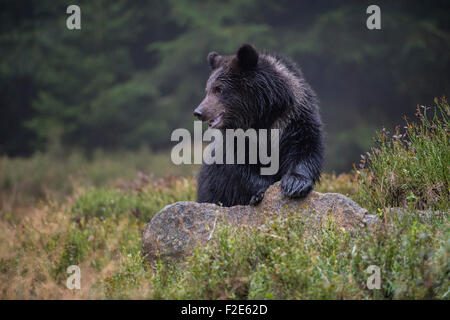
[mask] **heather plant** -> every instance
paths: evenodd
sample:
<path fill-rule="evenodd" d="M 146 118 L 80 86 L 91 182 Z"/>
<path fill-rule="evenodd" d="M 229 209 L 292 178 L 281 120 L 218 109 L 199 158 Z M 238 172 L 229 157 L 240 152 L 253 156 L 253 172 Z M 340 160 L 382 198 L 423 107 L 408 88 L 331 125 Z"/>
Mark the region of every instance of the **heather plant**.
<path fill-rule="evenodd" d="M 373 209 L 391 207 L 412 207 L 420 209 L 449 209 L 450 178 L 449 173 L 450 159 L 449 122 L 450 108 L 445 96 L 439 100 L 435 99 L 436 107 L 417 106 L 415 122 L 405 118 L 405 124 L 403 128 L 397 127 L 394 135 L 390 136 L 387 131 L 383 130 L 377 134 L 376 141 L 377 145 L 369 152 L 362 156 L 360 167 L 357 171 L 359 190 L 355 198 L 366 206 Z"/>
<path fill-rule="evenodd" d="M 18 199 L 29 199 L 19 215 L 15 206 L 0 208 L 0 299 L 318 299 L 449 299 L 450 226 L 448 221 L 449 203 L 449 105 L 443 97 L 434 108 L 418 106 L 417 121 L 409 121 L 391 137 L 385 129 L 377 135 L 377 144 L 362 160 L 358 169 L 352 174 L 324 174 L 315 191 L 344 193 L 362 206 L 384 217 L 376 233 L 366 229 L 351 231 L 339 227 L 331 216 L 325 214 L 321 228 L 312 228 L 305 217 L 293 211 L 283 216 L 271 216 L 260 228 L 234 227 L 218 224 L 208 244 L 196 246 L 192 254 L 178 261 L 158 260 L 148 264 L 140 252 L 142 231 L 150 219 L 165 206 L 176 201 L 191 201 L 196 199 L 196 181 L 191 175 L 178 176 L 164 175 L 155 158 L 164 158 L 146 152 L 111 161 L 106 154 L 97 156 L 92 160 L 74 157 L 54 165 L 49 156 L 41 155 L 28 159 L 2 159 L 0 199 L 8 199 L 16 193 Z M 62 178 L 79 167 L 85 177 L 68 189 L 60 190 L 62 197 L 49 197 L 33 202 L 33 198 L 44 188 L 49 192 L 69 183 Z M 78 265 L 82 273 L 81 290 L 73 291 L 66 288 L 67 266 Z M 381 269 L 381 289 L 369 289 L 367 268 L 374 265 Z M 404 214 L 384 216 L 387 207 L 401 207 Z M 137 173 L 146 162 L 158 174 Z M 426 220 L 423 216 L 423 209 L 431 213 Z M 35 172 L 37 167 L 45 168 L 46 172 Z M 133 167 L 135 179 L 130 178 Z"/>

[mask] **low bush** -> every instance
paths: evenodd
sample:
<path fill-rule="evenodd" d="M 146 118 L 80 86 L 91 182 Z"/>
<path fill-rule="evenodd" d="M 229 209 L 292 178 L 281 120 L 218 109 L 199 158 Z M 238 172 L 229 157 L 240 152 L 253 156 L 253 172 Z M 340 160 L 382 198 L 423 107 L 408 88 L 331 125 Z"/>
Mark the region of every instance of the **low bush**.
<path fill-rule="evenodd" d="M 362 156 L 360 167 L 357 171 L 359 189 L 356 198 L 362 204 L 373 209 L 391 207 L 413 207 L 421 209 L 448 209 L 450 198 L 450 158 L 449 125 L 450 108 L 446 99 L 442 98 L 439 102 L 436 98 L 436 107 L 432 108 L 418 105 L 416 114 L 419 122 L 412 122 L 407 119 L 403 131 L 398 127 L 392 137 L 384 130 L 377 134 L 377 145 L 367 154 Z"/>

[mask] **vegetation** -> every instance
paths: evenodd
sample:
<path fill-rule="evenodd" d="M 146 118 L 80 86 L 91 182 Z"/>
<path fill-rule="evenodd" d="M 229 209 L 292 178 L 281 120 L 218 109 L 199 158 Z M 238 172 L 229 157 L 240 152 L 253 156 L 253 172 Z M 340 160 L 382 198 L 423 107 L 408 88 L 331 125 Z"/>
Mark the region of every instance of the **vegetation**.
<path fill-rule="evenodd" d="M 441 101 L 436 100 L 437 107 L 432 110 L 425 106 L 418 106 L 416 114 L 419 122 L 415 124 L 407 120 L 403 133 L 398 126 L 392 139 L 387 137 L 388 133 L 384 130 L 377 135 L 377 147 L 373 148 L 371 153 L 362 156 L 361 167 L 367 165 L 369 170 L 358 170 L 360 188 L 358 200 L 373 208 L 397 207 L 402 206 L 410 206 L 421 209 L 428 208 L 448 208 L 450 199 L 450 179 L 449 169 L 450 160 L 449 123 L 450 108 L 446 99 L 442 97 Z"/>
<path fill-rule="evenodd" d="M 21 207 L 16 204 L 0 210 L 0 299 L 97 298 L 210 299 L 449 299 L 450 246 L 449 201 L 449 157 L 448 104 L 443 98 L 435 109 L 419 109 L 419 122 L 408 121 L 404 133 L 397 132 L 391 139 L 384 130 L 378 137 L 379 143 L 363 160 L 364 167 L 350 174 L 325 174 L 317 190 L 324 192 L 341 192 L 356 200 L 373 214 L 385 214 L 386 207 L 401 206 L 406 211 L 404 215 L 384 217 L 390 222 L 376 232 L 362 230 L 352 233 L 339 228 L 330 220 L 318 233 L 312 232 L 296 213 L 282 217 L 275 217 L 260 228 L 218 226 L 211 241 L 205 246 L 195 248 L 194 253 L 183 261 L 172 263 L 161 260 L 148 267 L 141 254 L 141 232 L 151 217 L 165 205 L 176 201 L 195 200 L 195 179 L 188 175 L 167 177 L 159 166 L 139 168 L 139 157 L 130 155 L 116 160 L 105 160 L 105 155 L 89 160 L 77 158 L 77 166 L 71 165 L 74 160 L 62 161 L 55 165 L 45 164 L 46 154 L 27 160 L 2 159 L 7 170 L 1 170 L 2 196 L 14 189 L 34 194 L 30 199 L 39 195 L 41 187 L 66 179 L 73 167 L 82 166 L 86 176 L 64 192 L 66 197 L 59 201 L 49 198 Z M 64 286 L 67 278 L 66 267 L 78 264 L 82 270 L 81 291 L 71 291 Z M 366 285 L 369 274 L 365 271 L 371 264 L 381 268 L 381 290 L 369 290 Z M 158 171 L 164 178 L 142 174 L 132 181 L 128 174 L 136 168 Z M 424 219 L 416 209 L 439 209 L 443 214 L 432 214 L 431 219 Z M 46 168 L 42 174 L 32 173 L 39 167 Z M 22 177 L 31 180 L 20 187 Z M 120 177 L 123 168 L 123 179 L 111 181 Z M 144 158 L 154 158 L 147 153 Z"/>
<path fill-rule="evenodd" d="M 126 188 L 134 178 L 145 181 L 151 178 L 159 178 L 170 173 L 172 175 L 192 175 L 199 169 L 194 165 L 175 166 L 171 162 L 169 156 L 165 153 L 154 153 L 145 148 L 135 152 L 116 151 L 107 153 L 98 151 L 88 157 L 79 152 L 73 152 L 66 154 L 58 151 L 60 147 L 52 147 L 50 153 L 37 153 L 29 158 L 18 158 L 0 157 L 0 207 L 3 212 L 20 211 L 22 207 L 32 204 L 39 200 L 61 201 L 68 196 L 90 187 L 101 187 L 107 185 Z M 145 172 L 151 172 L 151 177 L 146 177 Z"/>

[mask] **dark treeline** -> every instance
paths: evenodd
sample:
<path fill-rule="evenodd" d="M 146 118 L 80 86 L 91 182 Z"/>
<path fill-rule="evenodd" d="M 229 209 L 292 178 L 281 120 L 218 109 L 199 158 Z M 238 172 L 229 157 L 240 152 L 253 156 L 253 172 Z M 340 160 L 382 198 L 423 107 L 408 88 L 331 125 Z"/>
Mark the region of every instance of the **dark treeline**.
<path fill-rule="evenodd" d="M 185 0 L 157 1 L 118 0 L 114 1 L 33 1 L 1 0 L 0 5 L 0 154 L 12 156 L 29 155 L 38 150 L 45 150 L 51 141 L 58 139 L 64 147 L 81 149 L 88 152 L 99 148 L 110 150 L 127 148 L 131 149 L 146 145 L 156 150 L 170 147 L 171 130 L 181 127 L 192 128 L 192 111 L 201 100 L 208 71 L 205 59 L 208 52 L 213 50 L 230 55 L 244 42 L 252 43 L 259 49 L 275 50 L 290 56 L 299 63 L 306 77 L 319 96 L 323 119 L 326 125 L 328 150 L 328 170 L 346 171 L 371 144 L 374 130 L 383 126 L 390 128 L 401 122 L 402 114 L 413 115 L 416 104 L 432 104 L 433 98 L 448 93 L 450 76 L 450 7 L 448 1 L 376 1 L 381 9 L 381 30 L 367 30 L 366 25 L 366 8 L 373 2 L 328 0 L 286 1 L 189 1 Z M 77 3 L 81 9 L 81 30 L 67 30 L 66 25 L 66 7 Z"/>

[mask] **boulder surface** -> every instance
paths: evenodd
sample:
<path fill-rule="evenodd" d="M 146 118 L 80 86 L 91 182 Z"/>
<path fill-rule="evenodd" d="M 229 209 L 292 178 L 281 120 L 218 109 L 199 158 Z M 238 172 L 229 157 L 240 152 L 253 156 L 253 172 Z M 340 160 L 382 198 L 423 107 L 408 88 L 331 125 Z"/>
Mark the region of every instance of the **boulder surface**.
<path fill-rule="evenodd" d="M 283 196 L 280 190 L 280 185 L 278 181 L 267 190 L 261 203 L 256 206 L 244 206 L 222 207 L 214 204 L 191 202 L 177 202 L 165 207 L 153 217 L 144 230 L 143 235 L 143 252 L 149 262 L 159 256 L 162 257 L 179 258 L 185 255 L 194 244 L 204 244 L 212 238 L 216 226 L 220 223 L 227 223 L 237 227 L 245 225 L 255 227 L 262 225 L 268 217 L 275 215 L 285 215 L 295 211 L 302 215 L 313 217 L 309 221 L 317 226 L 316 222 L 320 222 L 325 215 L 331 216 L 339 226 L 349 231 L 366 226 L 369 216 L 366 209 L 361 208 L 357 203 L 342 194 L 336 193 L 328 193 L 324 194 L 313 191 L 304 199 L 292 199 Z"/>

